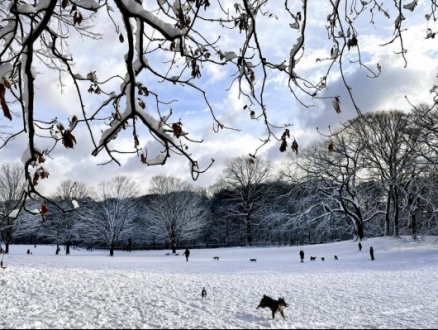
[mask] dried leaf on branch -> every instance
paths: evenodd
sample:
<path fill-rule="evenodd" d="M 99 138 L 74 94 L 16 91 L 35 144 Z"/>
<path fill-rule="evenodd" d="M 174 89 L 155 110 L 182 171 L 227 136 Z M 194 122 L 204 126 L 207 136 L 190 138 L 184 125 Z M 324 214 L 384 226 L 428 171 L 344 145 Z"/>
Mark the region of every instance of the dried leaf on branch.
<path fill-rule="evenodd" d="M 282 152 L 285 152 L 287 148 L 287 143 L 286 138 L 282 138 L 282 142 L 279 150 Z"/>
<path fill-rule="evenodd" d="M 340 105 L 340 101 L 338 96 L 337 96 L 332 100 L 332 104 L 335 110 L 338 114 L 341 113 Z"/>
<path fill-rule="evenodd" d="M 0 85 L 0 103 L 3 110 L 3 113 L 5 117 L 11 120 L 12 120 L 12 117 L 8 106 L 5 97 L 5 91 L 6 93 L 5 85 L 1 84 Z"/>
<path fill-rule="evenodd" d="M 43 216 L 47 214 L 48 212 L 48 208 L 46 204 L 45 203 L 44 201 L 41 206 L 41 210 L 40 212 L 42 216 L 43 214 Z"/>
<path fill-rule="evenodd" d="M 286 139 L 286 137 L 290 137 L 290 134 L 289 129 L 285 129 L 285 130 L 281 138 L 282 139 Z"/>
<path fill-rule="evenodd" d="M 292 143 L 292 146 L 291 147 L 292 151 L 296 153 L 297 155 L 298 153 L 298 145 L 295 139 L 294 140 Z"/>
<path fill-rule="evenodd" d="M 328 151 L 331 152 L 335 151 L 334 150 L 334 147 L 332 142 L 331 142 L 328 147 Z"/>
<path fill-rule="evenodd" d="M 175 137 L 178 138 L 181 136 L 182 130 L 181 125 L 179 123 L 176 123 L 172 124 L 172 126 L 173 132 Z"/>
<path fill-rule="evenodd" d="M 67 149 L 70 148 L 74 148 L 74 144 L 76 144 L 76 140 L 74 136 L 73 136 L 69 130 L 65 130 L 62 134 L 62 142 Z"/>

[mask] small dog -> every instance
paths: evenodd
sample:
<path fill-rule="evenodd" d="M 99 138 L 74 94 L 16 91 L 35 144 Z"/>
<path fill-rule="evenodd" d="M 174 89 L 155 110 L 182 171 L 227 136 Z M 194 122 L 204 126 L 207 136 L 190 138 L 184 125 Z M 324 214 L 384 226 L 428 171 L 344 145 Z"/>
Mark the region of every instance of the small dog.
<path fill-rule="evenodd" d="M 250 259 L 251 262 L 256 262 L 257 260 L 255 257 L 254 259 Z"/>
<path fill-rule="evenodd" d="M 214 258 L 213 256 L 213 260 L 215 260 L 219 261 L 219 256 L 215 256 Z"/>
<path fill-rule="evenodd" d="M 316 257 L 311 256 L 310 259 L 311 261 L 315 261 L 316 259 Z"/>
<path fill-rule="evenodd" d="M 179 256 L 179 253 L 176 253 L 175 256 Z"/>
<path fill-rule="evenodd" d="M 337 255 L 334 255 L 334 259 L 337 260 L 338 260 L 338 259 Z"/>
<path fill-rule="evenodd" d="M 206 292 L 205 287 L 203 287 L 201 294 L 201 300 L 206 300 L 207 296 L 207 290 Z"/>
<path fill-rule="evenodd" d="M 324 261 L 326 259 L 323 257 L 321 257 L 321 260 Z"/>
<path fill-rule="evenodd" d="M 265 308 L 267 307 L 271 309 L 272 313 L 272 318 L 274 319 L 275 317 L 275 313 L 279 311 L 284 320 L 285 319 L 284 314 L 283 312 L 284 308 L 289 306 L 285 301 L 283 297 L 282 297 L 277 300 L 275 300 L 265 295 L 264 295 L 256 309 L 261 308 Z"/>
<path fill-rule="evenodd" d="M 170 255 L 170 253 L 166 253 L 165 255 Z"/>

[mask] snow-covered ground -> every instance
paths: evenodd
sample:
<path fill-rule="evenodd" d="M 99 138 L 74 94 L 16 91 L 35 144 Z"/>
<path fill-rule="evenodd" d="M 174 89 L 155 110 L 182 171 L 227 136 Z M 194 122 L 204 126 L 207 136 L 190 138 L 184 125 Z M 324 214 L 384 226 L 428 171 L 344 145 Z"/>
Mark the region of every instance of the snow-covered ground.
<path fill-rule="evenodd" d="M 181 249 L 178 255 L 164 255 L 169 251 L 155 251 L 115 252 L 115 257 L 110 257 L 107 251 L 72 250 L 71 255 L 55 255 L 55 246 L 11 246 L 11 254 L 3 256 L 6 269 L 0 269 L 0 328 L 9 328 L 250 328 L 438 328 L 438 244 L 433 238 L 420 242 L 391 238 L 373 238 L 362 241 L 363 249 L 359 253 L 357 242 L 351 241 L 298 247 L 232 248 L 193 250 L 187 263 Z M 284 311 L 285 321 L 278 312 L 273 320 L 269 309 L 256 309 L 264 294 L 276 299 L 283 296 L 289 305 Z M 209 294 L 207 300 L 201 300 L 201 291 L 204 286 Z M 370 261 L 369 246 L 374 248 L 376 260 Z M 305 251 L 305 262 L 300 264 L 299 249 Z M 213 256 L 220 256 L 220 261 L 214 261 Z M 310 261 L 310 256 L 317 256 L 316 261 Z M 25 254 L 29 247 L 33 255 Z M 249 258 L 257 258 L 257 262 L 250 262 Z M 334 260 L 335 253 L 339 260 Z"/>

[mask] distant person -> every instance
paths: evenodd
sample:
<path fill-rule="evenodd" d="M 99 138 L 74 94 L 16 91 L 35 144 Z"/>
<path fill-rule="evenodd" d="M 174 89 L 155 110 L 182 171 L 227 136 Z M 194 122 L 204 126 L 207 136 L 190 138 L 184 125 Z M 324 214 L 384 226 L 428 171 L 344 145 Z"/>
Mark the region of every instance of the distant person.
<path fill-rule="evenodd" d="M 28 248 L 27 253 L 29 256 L 31 252 L 30 253 L 30 249 L 29 250 Z"/>
<path fill-rule="evenodd" d="M 300 250 L 299 255 L 300 255 L 301 263 L 305 262 L 304 261 L 304 254 L 303 250 Z"/>
<path fill-rule="evenodd" d="M 185 258 L 186 256 L 186 260 L 187 262 L 190 254 L 190 253 L 189 249 L 186 248 L 185 253 L 184 251 Z"/>
<path fill-rule="evenodd" d="M 131 252 L 132 248 L 132 239 L 130 236 L 128 239 L 128 243 L 127 248 L 128 252 Z"/>
<path fill-rule="evenodd" d="M 362 246 L 360 242 L 358 243 L 359 251 L 363 250 L 362 249 Z"/>
<path fill-rule="evenodd" d="M 370 248 L 370 254 L 371 260 L 374 260 L 374 251 L 372 245 Z"/>

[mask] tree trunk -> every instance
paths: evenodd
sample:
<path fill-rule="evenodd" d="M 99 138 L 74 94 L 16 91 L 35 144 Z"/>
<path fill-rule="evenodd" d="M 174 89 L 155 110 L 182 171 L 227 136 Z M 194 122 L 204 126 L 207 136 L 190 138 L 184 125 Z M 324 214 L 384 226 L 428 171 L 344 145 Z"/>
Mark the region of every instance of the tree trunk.
<path fill-rule="evenodd" d="M 70 254 L 70 250 L 71 242 L 69 241 L 67 241 L 66 246 L 66 255 L 69 255 Z"/>
<path fill-rule="evenodd" d="M 247 215 L 246 220 L 247 238 L 247 243 L 248 245 L 252 245 L 252 232 L 251 223 L 251 219 L 249 215 Z"/>
<path fill-rule="evenodd" d="M 417 240 L 417 226 L 416 215 L 415 210 L 413 213 L 412 211 L 411 222 L 411 228 L 412 236 L 414 240 Z"/>
<path fill-rule="evenodd" d="M 385 236 L 389 236 L 390 230 L 390 208 L 392 188 L 390 188 L 390 190 L 388 194 L 386 210 L 385 221 Z"/>
<path fill-rule="evenodd" d="M 364 237 L 364 229 L 363 222 L 359 221 L 356 221 L 357 230 L 357 234 L 359 238 L 360 242 Z"/>
<path fill-rule="evenodd" d="M 400 211 L 399 210 L 398 191 L 396 188 L 394 191 L 394 231 L 394 237 L 399 237 L 399 215 Z"/>

